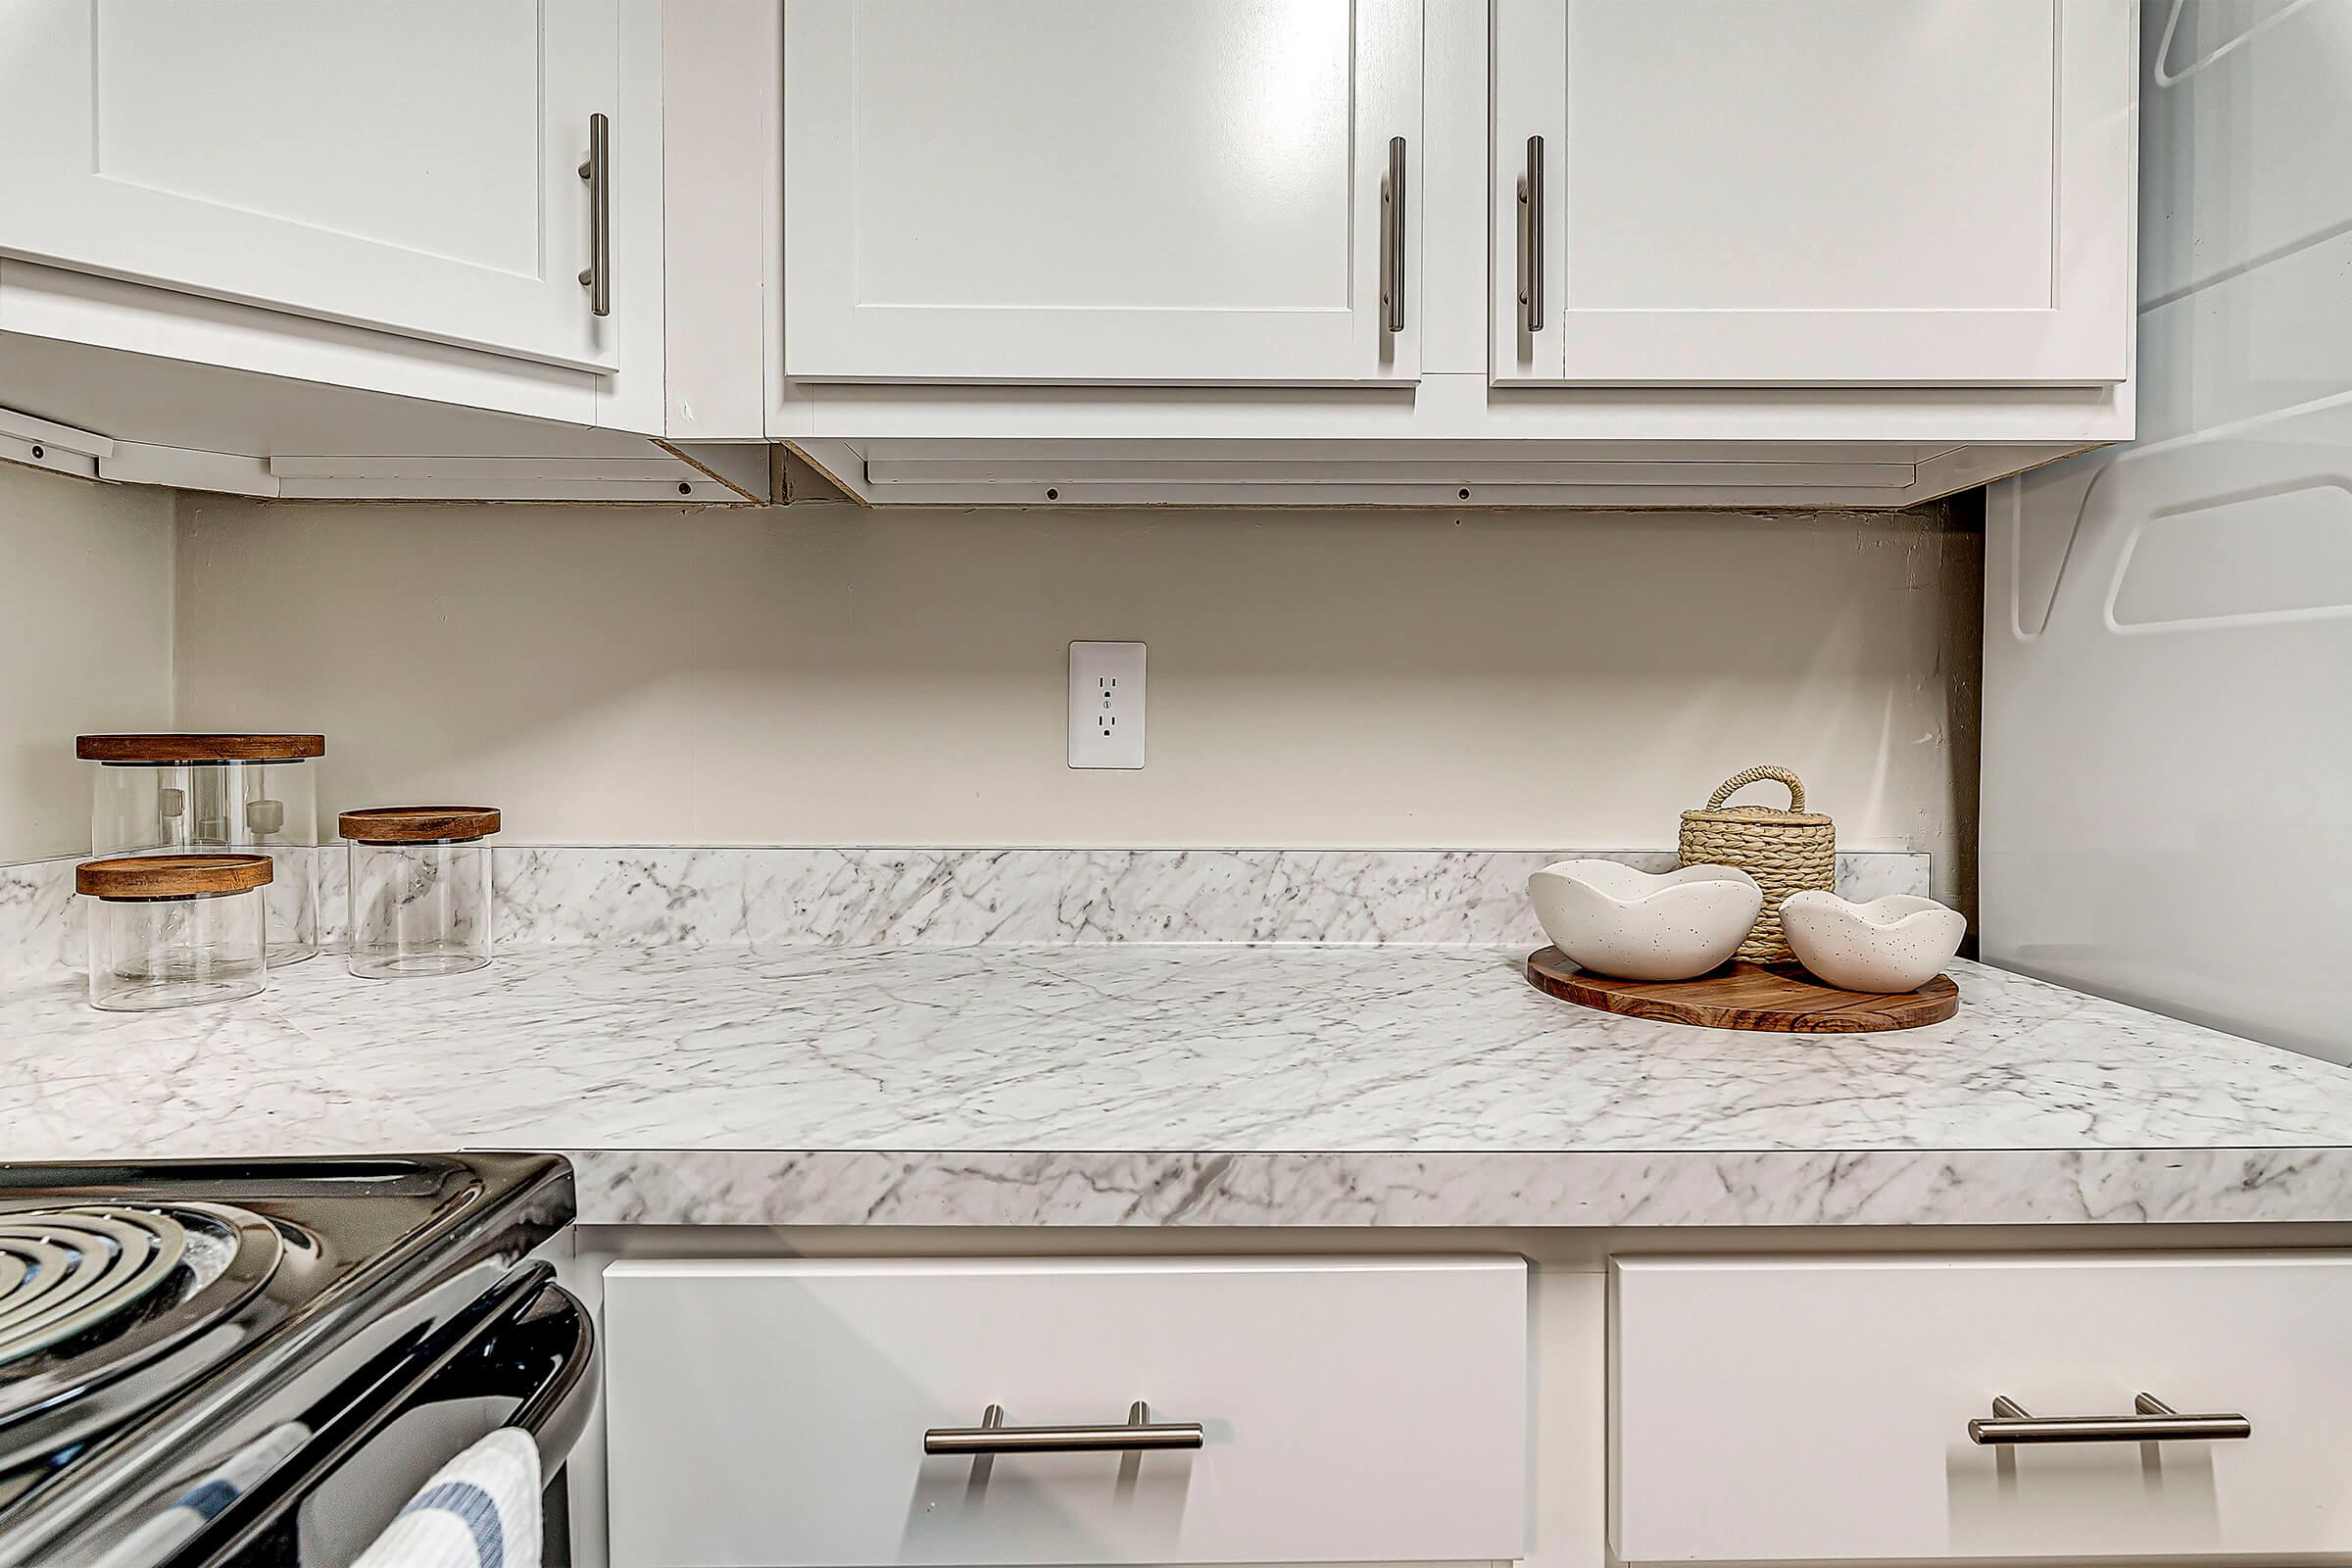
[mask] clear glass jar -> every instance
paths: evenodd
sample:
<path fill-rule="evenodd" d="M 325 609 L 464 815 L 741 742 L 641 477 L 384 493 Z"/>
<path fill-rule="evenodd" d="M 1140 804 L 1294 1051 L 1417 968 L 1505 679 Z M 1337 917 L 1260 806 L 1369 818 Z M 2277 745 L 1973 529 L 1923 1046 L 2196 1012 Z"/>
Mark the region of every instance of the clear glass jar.
<path fill-rule="evenodd" d="M 485 838 L 501 829 L 500 813 L 494 808 L 471 807 L 372 808 L 341 813 L 337 826 L 348 843 L 349 968 L 354 975 L 369 978 L 450 975 L 482 968 L 492 955 L 492 851 Z"/>
<path fill-rule="evenodd" d="M 147 734 L 84 736 L 77 743 L 77 756 L 100 763 L 92 797 L 91 853 L 99 857 L 224 849 L 270 856 L 275 873 L 263 894 L 269 921 L 270 963 L 279 968 L 318 953 L 318 839 L 315 759 L 323 755 L 323 737 L 313 735 Z"/>
<path fill-rule="evenodd" d="M 260 993 L 268 981 L 267 914 L 264 892 L 273 872 L 270 858 L 257 854 L 155 855 L 96 859 L 76 866 L 75 891 L 91 899 L 88 922 L 88 1001 L 103 1010 L 148 1010 L 232 1000 Z"/>

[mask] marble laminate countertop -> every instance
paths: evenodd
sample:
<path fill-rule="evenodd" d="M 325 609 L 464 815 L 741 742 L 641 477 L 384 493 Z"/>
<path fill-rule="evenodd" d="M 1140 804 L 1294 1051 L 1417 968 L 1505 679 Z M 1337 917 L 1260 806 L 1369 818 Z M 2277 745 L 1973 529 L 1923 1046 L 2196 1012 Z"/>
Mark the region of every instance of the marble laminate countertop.
<path fill-rule="evenodd" d="M 1741 1034 L 1606 1016 L 1538 995 L 1520 976 L 1524 948 L 1218 945 L 558 949 L 518 952 L 468 977 L 360 982 L 331 955 L 282 972 L 265 996 L 221 1006 L 144 1015 L 95 1013 L 69 977 L 0 991 L 0 1149 L 14 1161 L 531 1148 L 563 1151 L 577 1164 L 585 1222 L 1133 1226 L 1661 1226 L 2352 1220 L 2352 1071 L 1975 964 L 1954 966 L 1965 1001 L 1958 1018 L 1917 1031 L 1839 1037 Z"/>

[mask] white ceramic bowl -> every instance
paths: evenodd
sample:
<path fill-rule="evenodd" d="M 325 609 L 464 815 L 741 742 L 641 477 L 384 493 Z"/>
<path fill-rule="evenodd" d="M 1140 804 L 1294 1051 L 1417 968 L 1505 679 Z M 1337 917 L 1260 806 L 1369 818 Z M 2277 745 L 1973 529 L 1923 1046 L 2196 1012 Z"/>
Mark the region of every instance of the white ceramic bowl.
<path fill-rule="evenodd" d="M 1780 906 L 1783 924 L 1790 950 L 1807 970 L 1830 985 L 1855 991 L 1895 994 L 1916 989 L 1939 972 L 1954 955 L 1966 929 L 1966 916 L 1932 899 L 1894 894 L 1857 905 L 1824 891 L 1804 891 L 1788 896 Z"/>
<path fill-rule="evenodd" d="M 1557 862 L 1532 874 L 1527 887 L 1540 920 L 1551 942 L 1582 967 L 1606 976 L 1642 981 L 1673 981 L 1701 975 L 1727 961 L 1748 934 L 1760 910 L 1763 893 L 1747 873 L 1730 866 L 1696 865 L 1662 874 L 1646 873 L 1611 860 L 1587 859 Z"/>

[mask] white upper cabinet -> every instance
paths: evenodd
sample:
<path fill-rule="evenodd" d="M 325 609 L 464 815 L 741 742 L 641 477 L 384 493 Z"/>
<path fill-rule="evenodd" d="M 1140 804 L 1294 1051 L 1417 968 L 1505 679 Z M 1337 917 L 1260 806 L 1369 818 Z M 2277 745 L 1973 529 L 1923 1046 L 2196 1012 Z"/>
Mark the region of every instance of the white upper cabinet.
<path fill-rule="evenodd" d="M 2118 383 L 2130 375 L 2133 96 L 2132 0 L 1495 0 L 1494 136 L 1494 370 L 1496 380 L 1617 385 L 2015 385 Z"/>
<path fill-rule="evenodd" d="M 1417 368 L 1422 3 L 1403 0 L 788 0 L 785 44 L 784 372 L 797 380 L 1328 384 L 1411 379 Z"/>
<path fill-rule="evenodd" d="M 7 0 L 0 24 L 0 253 L 72 270 L 563 366 L 604 369 L 616 365 L 616 346 L 578 275 L 593 265 L 591 182 L 578 172 L 591 145 L 590 116 L 615 114 L 617 0 L 403 0 L 398 6 L 260 0 L 195 6 L 164 0 Z"/>
<path fill-rule="evenodd" d="M 646 460 L 651 469 L 562 475 L 567 488 L 667 479 L 676 456 L 570 439 L 564 426 L 692 443 L 780 441 L 862 502 L 910 505 L 1907 506 L 2132 433 L 2133 0 L 0 0 L 0 407 L 116 444 L 115 469 L 264 494 L 370 482 L 386 459 Z M 424 436 L 444 426 L 307 395 L 315 387 L 536 421 Z M 763 493 L 767 469 L 698 461 L 675 484 Z M 607 179 L 581 177 L 601 123 Z M 2176 52 L 2207 49 L 2190 15 Z"/>

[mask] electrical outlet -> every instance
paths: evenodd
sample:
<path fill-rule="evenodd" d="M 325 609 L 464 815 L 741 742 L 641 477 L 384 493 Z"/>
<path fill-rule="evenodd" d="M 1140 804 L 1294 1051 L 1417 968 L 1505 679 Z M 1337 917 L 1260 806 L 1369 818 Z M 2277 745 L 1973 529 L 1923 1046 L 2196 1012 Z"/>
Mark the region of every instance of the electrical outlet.
<path fill-rule="evenodd" d="M 1146 645 L 1139 642 L 1074 642 L 1069 645 L 1067 763 L 1070 768 L 1141 769 L 1145 764 L 1145 686 Z"/>

